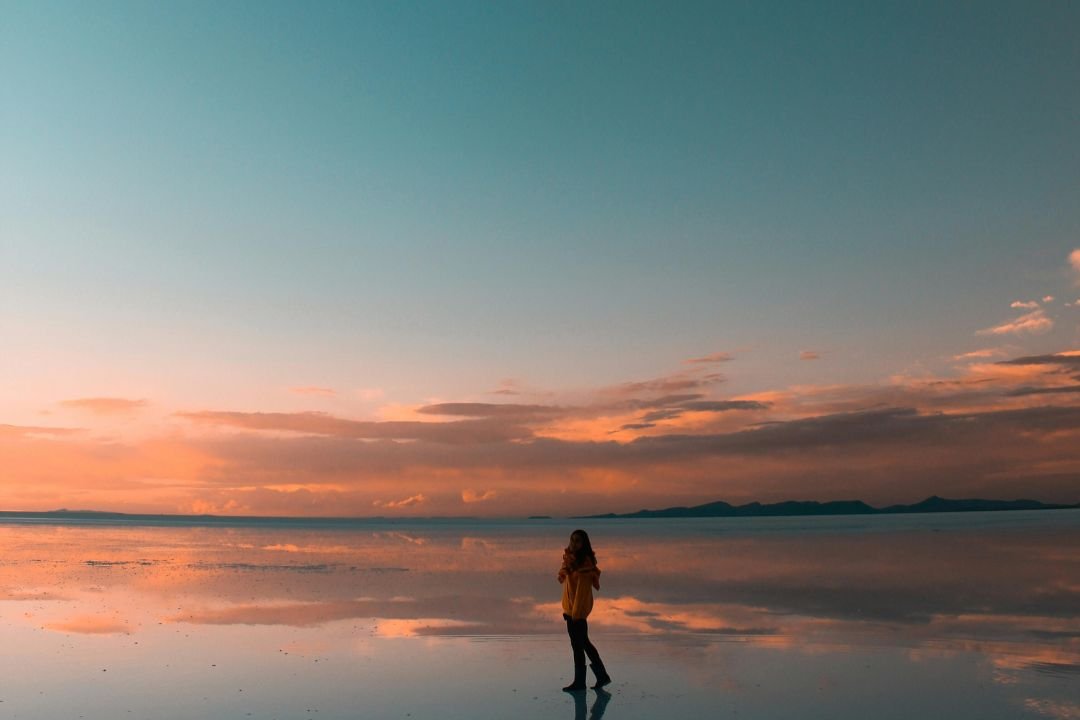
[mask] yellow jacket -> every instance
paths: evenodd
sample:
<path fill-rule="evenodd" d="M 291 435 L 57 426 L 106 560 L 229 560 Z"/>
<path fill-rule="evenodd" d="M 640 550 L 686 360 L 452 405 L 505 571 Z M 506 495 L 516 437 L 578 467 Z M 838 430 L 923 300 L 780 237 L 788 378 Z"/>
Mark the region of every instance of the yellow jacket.
<path fill-rule="evenodd" d="M 599 577 L 601 572 L 599 568 L 587 562 L 584 566 L 576 570 L 568 570 L 560 571 L 559 580 L 563 584 L 562 603 L 563 612 L 575 620 L 587 618 L 593 607 L 593 588 L 600 590 Z"/>

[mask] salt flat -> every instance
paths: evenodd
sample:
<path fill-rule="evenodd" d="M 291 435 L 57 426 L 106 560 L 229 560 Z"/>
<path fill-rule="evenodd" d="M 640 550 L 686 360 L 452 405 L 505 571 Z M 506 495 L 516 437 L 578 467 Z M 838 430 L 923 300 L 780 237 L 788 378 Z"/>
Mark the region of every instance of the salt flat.
<path fill-rule="evenodd" d="M 608 696 L 591 691 L 577 697 L 560 692 L 572 670 L 555 575 L 568 532 L 585 520 L 358 522 L 347 527 L 218 527 L 0 523 L 0 641 L 3 647 L 0 718 L 354 718 L 576 718 L 734 717 L 909 718 L 1067 718 L 1080 712 L 1080 511 L 1046 511 L 859 518 L 842 517 L 659 521 L 587 521 L 604 574 L 589 628 L 615 679 Z"/>

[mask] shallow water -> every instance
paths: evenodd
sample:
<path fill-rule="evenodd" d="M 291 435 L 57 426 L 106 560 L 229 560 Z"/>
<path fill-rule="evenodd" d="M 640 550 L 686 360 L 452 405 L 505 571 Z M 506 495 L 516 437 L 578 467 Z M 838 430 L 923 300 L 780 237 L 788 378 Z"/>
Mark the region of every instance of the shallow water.
<path fill-rule="evenodd" d="M 406 718 L 640 718 L 705 716 L 764 718 L 1080 718 L 1080 510 L 867 517 L 709 519 L 705 520 L 375 521 L 326 526 L 267 522 L 231 527 L 22 522 L 8 517 L 0 526 L 0 641 L 3 645 L 0 717 L 39 718 Z M 572 671 L 555 574 L 568 532 L 582 523 L 591 533 L 604 573 L 589 631 L 615 678 L 609 694 L 568 695 L 559 691 Z"/>

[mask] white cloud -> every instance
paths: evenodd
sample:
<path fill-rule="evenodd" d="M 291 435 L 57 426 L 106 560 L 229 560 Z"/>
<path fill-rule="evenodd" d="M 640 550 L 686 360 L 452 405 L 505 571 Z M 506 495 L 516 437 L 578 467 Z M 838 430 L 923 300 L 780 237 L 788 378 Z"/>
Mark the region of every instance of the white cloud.
<path fill-rule="evenodd" d="M 1018 301 L 1011 302 L 1010 306 L 1011 308 L 1022 309 L 1035 309 L 1039 307 L 1039 303 L 1036 301 Z"/>
<path fill-rule="evenodd" d="M 1054 321 L 1046 315 L 1043 309 L 1036 309 L 1019 317 L 992 327 L 981 330 L 975 334 L 980 335 L 1030 334 L 1041 334 L 1053 329 Z"/>

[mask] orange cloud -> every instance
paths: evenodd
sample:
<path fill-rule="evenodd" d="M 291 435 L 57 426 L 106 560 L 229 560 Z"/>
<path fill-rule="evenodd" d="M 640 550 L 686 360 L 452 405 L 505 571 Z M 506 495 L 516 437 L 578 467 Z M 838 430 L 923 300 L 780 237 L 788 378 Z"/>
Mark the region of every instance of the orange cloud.
<path fill-rule="evenodd" d="M 461 493 L 462 501 L 468 504 L 483 502 L 495 498 L 497 494 L 494 490 L 479 491 L 471 489 L 464 489 Z"/>
<path fill-rule="evenodd" d="M 804 350 L 799 353 L 799 360 L 816 360 L 820 358 L 820 354 L 816 351 Z"/>
<path fill-rule="evenodd" d="M 376 507 L 393 508 L 405 508 L 424 503 L 428 499 L 421 493 L 400 500 L 390 501 L 383 501 L 379 500 L 372 502 Z"/>
<path fill-rule="evenodd" d="M 371 515 L 374 509 L 394 515 L 457 515 L 467 506 L 487 515 L 582 514 L 701 503 L 713 500 L 862 499 L 875 505 L 917 501 L 928 495 L 1023 497 L 1075 503 L 1075 469 L 1080 463 L 1080 349 L 1055 353 L 988 362 L 980 351 L 952 377 L 898 376 L 877 384 L 801 386 L 725 398 L 699 387 L 694 391 L 659 393 L 669 380 L 606 387 L 548 404 L 446 402 L 399 409 L 402 420 L 356 420 L 323 413 L 266 413 L 213 410 L 173 414 L 175 426 L 145 438 L 90 437 L 72 428 L 0 425 L 0 508 L 47 510 L 62 507 L 136 511 L 284 515 Z M 691 381 L 708 373 L 688 373 Z"/>
<path fill-rule="evenodd" d="M 61 436 L 84 432 L 79 428 L 46 427 L 36 426 L 24 426 L 4 424 L 0 424 L 0 438 L 5 437 L 19 437 L 39 435 L 52 436 Z"/>
<path fill-rule="evenodd" d="M 986 348 L 952 356 L 954 360 L 971 360 L 988 359 L 1005 355 L 1005 350 L 998 348 Z"/>

